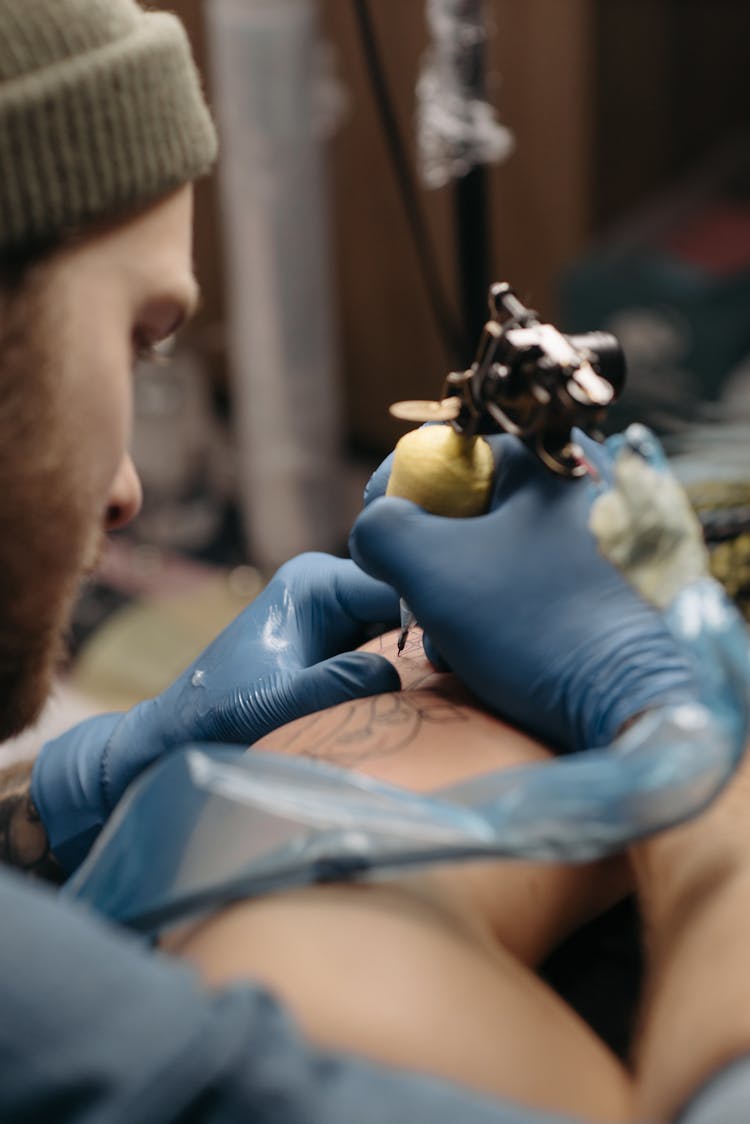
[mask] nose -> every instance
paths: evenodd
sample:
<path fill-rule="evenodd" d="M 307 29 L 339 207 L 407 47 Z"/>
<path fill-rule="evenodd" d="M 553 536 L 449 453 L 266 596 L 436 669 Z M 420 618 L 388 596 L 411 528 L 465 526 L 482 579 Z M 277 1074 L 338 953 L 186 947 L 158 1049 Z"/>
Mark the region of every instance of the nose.
<path fill-rule="evenodd" d="M 120 465 L 110 490 L 105 520 L 106 531 L 110 531 L 118 529 L 126 525 L 136 517 L 142 505 L 142 490 L 141 483 L 130 455 L 125 455 Z"/>

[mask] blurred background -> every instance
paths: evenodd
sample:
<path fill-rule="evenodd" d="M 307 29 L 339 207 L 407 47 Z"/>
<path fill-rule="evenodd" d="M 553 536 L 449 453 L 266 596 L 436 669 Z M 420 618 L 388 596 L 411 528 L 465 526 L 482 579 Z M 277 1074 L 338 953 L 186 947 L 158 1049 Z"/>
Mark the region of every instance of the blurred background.
<path fill-rule="evenodd" d="M 688 472 L 725 458 L 737 487 L 731 511 L 750 513 L 750 444 L 744 422 L 750 408 L 750 38 L 750 3 L 746 0 L 173 0 L 160 6 L 176 11 L 188 29 L 222 136 L 221 166 L 197 191 L 196 265 L 204 296 L 197 320 L 181 334 L 166 362 L 137 375 L 134 456 L 144 482 L 145 508 L 133 527 L 115 536 L 100 573 L 82 597 L 72 635 L 74 687 L 103 706 L 127 706 L 169 682 L 286 558 L 307 548 L 342 553 L 368 474 L 405 430 L 387 411 L 394 399 L 438 397 L 446 372 L 470 365 L 483 320 L 489 281 L 507 280 L 525 302 L 568 331 L 610 329 L 620 336 L 630 366 L 628 389 L 613 426 L 638 416 L 668 434 L 692 433 Z"/>
<path fill-rule="evenodd" d="M 696 399 L 713 398 L 750 349 L 750 159 L 750 3 L 739 0 L 444 0 L 444 12 L 482 19 L 486 34 L 477 81 L 513 147 L 503 158 L 437 187 L 427 187 L 420 166 L 418 83 L 436 46 L 426 0 L 172 0 L 189 29 L 222 130 L 223 161 L 215 180 L 200 186 L 197 216 L 197 264 L 204 290 L 202 314 L 181 346 L 192 349 L 200 370 L 202 409 L 214 408 L 229 425 L 237 456 L 234 482 L 247 558 L 267 569 L 307 546 L 342 549 L 362 480 L 405 429 L 388 415 L 388 403 L 403 397 L 435 397 L 448 370 L 470 365 L 485 312 L 488 281 L 508 280 L 524 301 L 568 330 L 613 329 L 622 336 L 631 365 L 627 409 L 686 412 Z"/>

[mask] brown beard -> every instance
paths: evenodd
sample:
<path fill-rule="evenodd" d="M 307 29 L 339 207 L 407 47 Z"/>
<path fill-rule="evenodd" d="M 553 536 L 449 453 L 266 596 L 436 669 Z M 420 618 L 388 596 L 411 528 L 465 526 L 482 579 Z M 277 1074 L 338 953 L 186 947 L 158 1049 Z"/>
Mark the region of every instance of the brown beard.
<path fill-rule="evenodd" d="M 43 265 L 32 268 L 19 288 L 7 297 L 0 318 L 0 600 L 0 741 L 14 735 L 35 720 L 49 695 L 55 673 L 65 654 L 64 636 L 68 628 L 81 577 L 98 552 L 101 540 L 100 521 L 93 521 L 80 480 L 75 480 L 75 460 L 61 422 L 66 407 L 60 388 L 59 368 L 64 350 L 64 334 L 53 314 L 53 293 Z"/>

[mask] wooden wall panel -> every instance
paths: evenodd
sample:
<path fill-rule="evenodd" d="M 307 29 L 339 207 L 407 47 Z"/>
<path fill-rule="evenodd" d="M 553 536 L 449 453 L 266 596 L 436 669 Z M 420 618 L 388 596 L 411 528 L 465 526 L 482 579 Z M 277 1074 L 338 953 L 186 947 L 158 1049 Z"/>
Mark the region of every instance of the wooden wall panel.
<path fill-rule="evenodd" d="M 339 288 L 343 370 L 349 435 L 353 443 L 376 448 L 386 447 L 404 430 L 389 418 L 386 407 L 393 399 L 435 394 L 451 362 L 436 330 L 366 71 L 352 5 L 335 0 L 322 0 L 321 8 L 327 32 L 336 45 L 340 73 L 349 94 L 349 113 L 333 144 L 331 172 L 336 263 Z M 415 76 L 426 38 L 422 5 L 401 0 L 380 0 L 370 6 L 374 29 L 401 131 L 414 166 L 413 122 Z M 419 200 L 436 254 L 441 284 L 453 295 L 451 201 L 447 195 L 420 190 Z"/>
<path fill-rule="evenodd" d="M 493 265 L 495 275 L 514 283 L 520 295 L 547 316 L 555 316 L 555 283 L 559 268 L 579 249 L 589 233 L 591 220 L 591 173 L 593 157 L 594 95 L 592 84 L 592 0 L 495 0 L 492 6 L 496 25 L 494 48 L 500 84 L 494 99 L 502 118 L 513 128 L 518 146 L 512 158 L 492 172 Z"/>
<path fill-rule="evenodd" d="M 490 252 L 493 276 L 513 282 L 523 299 L 553 318 L 558 272 L 591 238 L 731 132 L 750 123 L 750 0 L 486 0 L 495 27 L 491 42 L 492 98 L 501 119 L 515 131 L 517 146 L 512 158 L 488 175 L 490 202 Z M 349 94 L 349 112 L 330 148 L 332 219 L 347 439 L 376 453 L 389 447 L 402 428 L 387 417 L 387 403 L 402 396 L 433 396 L 451 363 L 429 305 L 365 68 L 351 0 L 316 0 L 324 32 L 335 47 L 340 76 Z M 426 39 L 423 0 L 370 0 L 369 7 L 399 122 L 413 161 L 414 85 Z M 201 325 L 221 324 L 223 314 L 220 245 L 215 186 L 210 180 L 199 188 L 196 257 L 206 296 Z M 454 311 L 457 301 L 453 192 L 419 190 L 419 200 L 436 254 L 436 272 Z M 205 69 L 204 0 L 167 0 L 186 23 Z"/>
<path fill-rule="evenodd" d="M 595 194 L 597 226 L 604 227 L 675 179 L 728 139 L 750 131 L 750 3 L 746 0 L 598 0 L 596 7 L 596 41 L 594 87 L 596 93 L 597 129 L 595 144 Z"/>

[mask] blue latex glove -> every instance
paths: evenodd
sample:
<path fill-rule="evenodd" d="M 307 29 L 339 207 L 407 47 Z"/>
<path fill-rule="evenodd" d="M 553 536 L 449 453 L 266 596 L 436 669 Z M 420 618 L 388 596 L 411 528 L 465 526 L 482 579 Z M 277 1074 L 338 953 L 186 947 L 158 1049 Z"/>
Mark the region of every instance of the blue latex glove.
<path fill-rule="evenodd" d="M 598 490 L 590 478 L 571 480 L 554 476 L 518 439 L 505 435 L 489 439 L 499 465 L 490 513 L 477 518 L 456 520 L 433 516 L 403 499 L 380 498 L 390 469 L 387 461 L 375 474 L 366 494 L 367 507 L 357 520 L 351 536 L 351 555 L 372 575 L 396 587 L 431 638 L 430 656 L 437 652 L 482 701 L 540 738 L 564 751 L 608 745 L 625 722 L 653 705 L 695 698 L 695 686 L 689 666 L 676 647 L 658 613 L 642 600 L 611 564 L 601 557 L 588 526 L 588 514 Z M 587 457 L 606 481 L 611 475 L 612 460 L 608 449 L 577 433 Z"/>
<path fill-rule="evenodd" d="M 33 771 L 31 794 L 47 831 L 53 853 L 69 872 L 78 865 L 129 783 L 160 755 L 190 741 L 229 742 L 247 746 L 272 730 L 299 717 L 351 699 L 400 689 L 399 677 L 391 663 L 377 655 L 350 651 L 363 637 L 365 623 L 398 621 L 398 602 L 393 590 L 363 574 L 352 562 L 318 554 L 306 554 L 284 565 L 265 589 L 165 692 L 123 714 L 108 714 L 88 720 L 43 747 Z"/>

